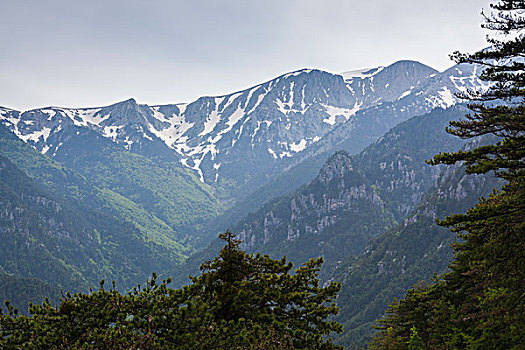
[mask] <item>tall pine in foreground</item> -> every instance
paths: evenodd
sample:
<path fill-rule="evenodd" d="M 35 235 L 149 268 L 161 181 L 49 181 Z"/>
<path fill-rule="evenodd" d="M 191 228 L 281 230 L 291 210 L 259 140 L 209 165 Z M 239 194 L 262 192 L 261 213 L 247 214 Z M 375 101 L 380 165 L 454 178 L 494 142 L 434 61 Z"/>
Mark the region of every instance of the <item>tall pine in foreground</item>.
<path fill-rule="evenodd" d="M 525 1 L 506 0 L 491 4 L 491 13 L 485 15 L 484 28 L 494 31 L 495 35 L 488 40 L 492 47 L 471 55 L 456 53 L 452 56 L 457 62 L 479 64 L 485 67 L 482 78 L 491 84 L 487 92 L 469 92 L 471 114 L 465 120 L 453 122 L 447 131 L 462 138 L 475 138 L 490 134 L 498 136 L 498 142 L 462 152 L 440 154 L 434 157 L 431 164 L 452 164 L 465 161 L 468 173 L 477 174 L 493 171 L 506 182 L 501 191 L 495 192 L 462 215 L 452 215 L 438 223 L 457 232 L 462 242 L 454 245 L 456 255 L 448 273 L 435 279 L 431 284 L 419 285 L 408 291 L 404 299 L 394 301 L 384 318 L 378 321 L 379 332 L 370 346 L 375 349 L 525 349 L 525 103 L 524 99 L 525 89 Z"/>

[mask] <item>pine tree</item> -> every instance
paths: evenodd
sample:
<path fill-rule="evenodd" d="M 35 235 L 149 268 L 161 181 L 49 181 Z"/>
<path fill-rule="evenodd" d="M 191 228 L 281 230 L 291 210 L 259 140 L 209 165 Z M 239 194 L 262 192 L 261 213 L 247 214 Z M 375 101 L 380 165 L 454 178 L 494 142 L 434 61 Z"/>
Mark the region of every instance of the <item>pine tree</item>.
<path fill-rule="evenodd" d="M 517 349 L 525 347 L 525 294 L 523 290 L 525 283 L 525 165 L 525 59 L 525 1 L 497 1 L 491 5 L 492 13 L 483 14 L 485 20 L 484 27 L 495 32 L 495 36 L 488 39 L 492 47 L 473 54 L 454 53 L 453 58 L 459 63 L 479 64 L 486 68 L 480 77 L 491 85 L 488 91 L 468 92 L 462 96 L 472 101 L 469 106 L 472 111 L 465 120 L 452 122 L 448 132 L 463 138 L 478 138 L 490 135 L 497 140 L 491 144 L 453 153 L 438 154 L 430 164 L 453 164 L 464 161 L 467 173 L 485 173 L 492 171 L 507 182 L 500 191 L 494 192 L 489 198 L 483 199 L 465 214 L 450 216 L 438 223 L 457 232 L 462 241 L 454 246 L 456 256 L 450 266 L 452 270 L 427 287 L 414 289 L 408 292 L 405 299 L 391 305 L 385 318 L 379 321 L 379 333 L 372 344 L 372 348 L 404 348 L 403 342 L 410 342 L 410 327 L 416 327 L 420 338 L 427 348 Z"/>
<path fill-rule="evenodd" d="M 16 309 L 8 305 L 6 314 L 0 313 L 0 349 L 177 349 L 181 350 L 200 349 L 278 350 L 295 349 L 340 349 L 327 336 L 332 332 L 341 332 L 341 325 L 327 319 L 339 311 L 334 301 L 340 288 L 340 283 L 333 282 L 324 287 L 319 286 L 318 274 L 323 259 L 310 260 L 292 273 L 292 264 L 283 259 L 275 260 L 267 256 L 248 254 L 240 249 L 240 243 L 230 231 L 219 236 L 227 242 L 217 258 L 202 265 L 203 274 L 192 278 L 192 284 L 181 289 L 168 288 L 169 279 L 157 285 L 155 273 L 144 287 L 138 286 L 125 295 L 116 290 L 114 285 L 107 291 L 102 281 L 99 289 L 90 293 L 64 294 L 58 307 L 54 307 L 48 302 L 30 307 L 30 316 L 18 315 Z"/>
<path fill-rule="evenodd" d="M 230 231 L 219 236 L 227 243 L 214 260 L 205 263 L 201 266 L 202 274 L 192 279 L 193 284 L 185 290 L 190 300 L 198 298 L 208 305 L 213 320 L 233 323 L 241 321 L 255 323 L 272 333 L 279 339 L 291 339 L 294 349 L 334 349 L 341 348 L 332 344 L 332 339 L 323 337 L 333 332 L 341 332 L 343 328 L 336 322 L 327 320 L 328 316 L 337 314 L 338 309 L 334 302 L 336 296 L 341 287 L 340 283 L 332 282 L 325 287 L 319 287 L 318 274 L 323 262 L 322 258 L 309 260 L 291 274 L 293 265 L 284 258 L 275 260 L 266 255 L 256 254 L 248 254 L 240 249 L 240 243 Z"/>

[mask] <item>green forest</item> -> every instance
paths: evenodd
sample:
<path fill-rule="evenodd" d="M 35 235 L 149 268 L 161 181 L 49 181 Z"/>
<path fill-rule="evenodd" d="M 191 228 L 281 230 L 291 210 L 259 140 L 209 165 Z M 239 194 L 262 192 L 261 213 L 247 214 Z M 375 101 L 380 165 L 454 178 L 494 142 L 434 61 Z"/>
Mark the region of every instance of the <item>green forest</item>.
<path fill-rule="evenodd" d="M 202 181 L 173 155 L 134 153 L 90 130 L 78 130 L 65 152 L 51 159 L 16 137 L 4 123 L 0 125 L 0 298 L 7 300 L 0 307 L 0 349 L 248 349 L 252 350 L 307 349 L 525 349 L 525 34 L 525 0 L 498 0 L 482 13 L 482 26 L 487 32 L 487 48 L 474 53 L 455 52 L 450 56 L 456 64 L 480 67 L 484 90 L 464 90 L 455 96 L 466 103 L 436 108 L 398 123 L 380 138 L 355 154 L 321 145 L 311 158 L 287 164 L 286 170 L 241 200 L 225 197 L 223 178 L 215 187 Z"/>
<path fill-rule="evenodd" d="M 338 312 L 335 300 L 341 283 L 333 282 L 321 287 L 317 278 L 323 259 L 312 259 L 292 272 L 293 265 L 284 259 L 274 260 L 267 256 L 247 254 L 239 248 L 240 241 L 229 231 L 219 237 L 226 243 L 218 257 L 201 265 L 202 275 L 192 278 L 191 284 L 181 289 L 168 288 L 169 279 L 157 285 L 155 273 L 144 286 L 137 286 L 128 294 L 120 294 L 113 286 L 106 291 L 102 280 L 99 289 L 88 294 L 63 294 L 59 307 L 55 307 L 48 301 L 38 305 L 31 305 L 29 309 L 31 316 L 19 315 L 17 309 L 7 303 L 7 313 L 0 315 L 0 346 L 4 349 L 311 349 L 341 349 L 325 335 L 341 331 L 341 325 L 328 318 Z"/>
<path fill-rule="evenodd" d="M 467 173 L 474 174 L 492 172 L 506 181 L 502 189 L 481 200 L 465 214 L 452 215 L 438 222 L 442 226 L 449 227 L 461 239 L 453 245 L 455 255 L 450 265 L 450 272 L 436 277 L 430 283 L 422 283 L 409 290 L 405 298 L 394 301 L 387 311 L 385 317 L 378 321 L 378 332 L 371 345 L 371 349 L 521 349 L 525 344 L 525 292 L 524 288 L 525 246 L 525 107 L 523 103 L 524 90 L 525 66 L 522 60 L 525 44 L 522 38 L 503 42 L 495 39 L 489 40 L 491 48 L 474 54 L 455 53 L 453 57 L 456 61 L 482 64 L 486 67 L 481 78 L 494 83 L 488 92 L 469 97 L 473 101 L 470 105 L 471 112 L 464 121 L 451 122 L 448 132 L 462 138 L 471 138 L 492 134 L 498 137 L 497 143 L 473 148 L 467 151 L 438 154 L 431 160 L 431 164 L 453 164 L 464 161 Z M 525 28 L 525 18 L 521 15 L 525 9 L 524 1 L 502 1 L 491 6 L 497 13 L 486 17 L 485 28 L 508 35 Z"/>

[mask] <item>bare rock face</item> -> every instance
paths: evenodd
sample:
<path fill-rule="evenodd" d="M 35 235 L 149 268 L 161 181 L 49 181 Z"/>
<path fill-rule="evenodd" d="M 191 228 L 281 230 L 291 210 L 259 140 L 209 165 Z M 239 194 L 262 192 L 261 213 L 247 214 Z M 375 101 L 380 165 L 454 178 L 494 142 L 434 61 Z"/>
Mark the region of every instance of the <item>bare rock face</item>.
<path fill-rule="evenodd" d="M 461 118 L 466 109 L 460 107 L 444 110 L 437 110 L 427 115 L 414 118 L 393 129 L 358 155 L 353 156 L 344 151 L 336 152 L 325 163 L 314 180 L 307 185 L 262 207 L 258 212 L 247 217 L 234 227 L 234 231 L 239 232 L 245 248 L 250 251 L 269 253 L 276 256 L 285 255 L 299 263 L 312 256 L 325 256 L 327 272 L 345 257 L 356 255 L 363 251 L 368 241 L 402 222 L 407 225 L 418 219 L 410 215 L 423 199 L 430 188 L 447 174 L 455 171 L 446 167 L 432 167 L 424 162 L 439 151 L 458 149 L 465 142 L 447 134 L 444 130 L 449 120 Z M 469 195 L 464 189 L 467 184 L 460 180 L 450 192 L 457 200 Z M 435 220 L 437 209 L 430 205 L 421 210 L 420 214 Z M 381 262 L 378 266 L 380 273 L 387 273 L 389 265 Z M 400 274 L 404 271 L 407 260 L 399 257 Z"/>

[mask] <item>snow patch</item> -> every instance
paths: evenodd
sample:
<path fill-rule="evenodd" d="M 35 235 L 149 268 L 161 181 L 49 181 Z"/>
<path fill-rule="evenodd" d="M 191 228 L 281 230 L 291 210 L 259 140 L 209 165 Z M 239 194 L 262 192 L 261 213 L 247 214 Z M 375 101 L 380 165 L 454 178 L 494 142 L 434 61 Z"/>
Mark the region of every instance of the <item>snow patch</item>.
<path fill-rule="evenodd" d="M 40 138 L 42 138 L 44 143 L 45 142 L 46 142 L 48 137 L 49 137 L 51 130 L 51 128 L 45 127 L 41 129 L 43 130 L 39 130 L 29 134 L 24 135 L 20 134 L 17 136 L 25 142 L 32 141 L 36 143 L 37 143 Z"/>
<path fill-rule="evenodd" d="M 113 141 L 115 141 L 117 137 L 120 130 L 123 126 L 107 126 L 103 128 L 103 130 L 102 135 L 107 138 L 109 138 Z"/>
<path fill-rule="evenodd" d="M 302 151 L 306 148 L 307 142 L 305 139 L 300 139 L 302 140 L 298 143 L 297 144 L 295 143 L 290 144 L 290 149 L 295 152 L 297 153 Z"/>
<path fill-rule="evenodd" d="M 274 151 L 270 148 L 268 148 L 268 152 L 272 155 L 274 159 L 277 159 L 278 157 L 275 151 Z"/>
<path fill-rule="evenodd" d="M 449 87 L 444 87 L 442 90 L 438 91 L 438 93 L 441 99 L 446 107 L 449 107 L 455 104 L 456 100 L 453 95 L 451 91 L 447 88 Z"/>
<path fill-rule="evenodd" d="M 355 70 L 353 70 L 341 73 L 338 75 L 341 75 L 345 81 L 351 80 L 357 78 L 361 79 L 371 77 L 382 71 L 385 68 L 382 66 L 374 68 L 367 68 Z"/>
<path fill-rule="evenodd" d="M 6 122 L 10 123 L 14 128 L 15 133 L 18 137 L 17 131 L 18 133 L 18 124 L 20 121 L 20 119 L 19 118 L 11 117 L 5 117 L 3 113 L 2 115 L 2 119 Z"/>
<path fill-rule="evenodd" d="M 234 113 L 232 113 L 228 119 L 228 122 L 226 123 L 229 127 L 228 131 L 245 115 L 244 111 L 245 110 L 239 107 Z"/>
<path fill-rule="evenodd" d="M 243 94 L 244 92 L 245 91 L 240 91 L 242 92 L 235 93 L 229 96 L 227 101 L 222 109 L 222 111 L 226 110 L 226 108 L 235 102 L 237 98 Z M 224 100 L 224 97 L 223 98 Z"/>
<path fill-rule="evenodd" d="M 187 103 L 178 103 L 180 104 L 175 104 L 175 105 L 179 110 L 180 115 L 184 114 L 186 109 L 188 105 Z"/>
<path fill-rule="evenodd" d="M 58 108 L 57 110 L 72 120 L 75 125 L 80 126 L 84 126 L 93 125 L 100 126 L 100 123 L 104 121 L 109 118 L 110 114 L 104 115 L 105 116 L 100 115 L 101 108 L 83 109 L 74 109 Z"/>
<path fill-rule="evenodd" d="M 402 93 L 398 99 L 399 100 L 400 100 L 405 97 L 411 94 L 412 93 L 412 89 L 410 89 Z"/>
<path fill-rule="evenodd" d="M 199 174 L 199 178 L 201 182 L 204 182 L 204 179 L 202 171 L 200 168 L 200 163 L 202 162 L 202 158 L 200 159 L 193 159 L 194 165 L 192 166 L 191 167 L 188 163 L 188 159 L 186 158 L 182 159 L 181 158 L 181 163 L 186 167 L 195 170 Z"/>
<path fill-rule="evenodd" d="M 48 119 L 47 119 L 48 121 L 52 120 L 52 118 L 56 115 L 56 111 L 51 109 L 43 109 L 42 112 L 49 115 Z"/>
<path fill-rule="evenodd" d="M 251 113 L 259 106 L 263 99 L 266 95 L 266 93 L 262 93 L 258 95 L 256 103 L 254 105 L 246 114 L 250 114 Z M 249 103 L 248 99 L 247 101 L 247 105 Z"/>
<path fill-rule="evenodd" d="M 292 108 L 293 104 L 292 100 L 290 98 L 290 101 L 285 103 L 279 99 L 275 99 L 274 103 L 282 114 L 286 115 L 289 113 L 287 112 L 292 112 L 304 114 L 308 108 L 310 106 L 307 106 L 304 102 L 304 96 L 301 105 L 301 109 L 294 109 Z"/>
<path fill-rule="evenodd" d="M 210 113 L 204 123 L 204 128 L 202 132 L 197 135 L 199 136 L 203 136 L 213 131 L 216 126 L 219 122 L 220 121 L 220 117 L 216 108 L 215 110 Z"/>
<path fill-rule="evenodd" d="M 155 106 L 157 107 L 152 107 L 150 108 L 153 113 L 153 118 L 154 118 L 162 122 L 165 122 L 168 117 L 159 111 L 159 108 L 161 107 Z"/>
<path fill-rule="evenodd" d="M 482 81 L 479 77 L 479 65 L 474 65 L 472 70 L 472 74 L 468 76 L 456 76 L 452 75 L 448 77 L 454 85 L 454 87 L 463 93 L 469 95 L 472 90 L 484 93 L 488 91 L 492 85 L 492 83 L 487 81 Z"/>
<path fill-rule="evenodd" d="M 326 112 L 329 116 L 322 121 L 333 126 L 336 122 L 336 117 L 338 116 L 342 116 L 347 120 L 351 117 L 353 116 L 359 111 L 362 104 L 358 104 L 357 101 L 352 109 L 330 106 L 322 104 L 322 105 L 325 109 Z"/>
<path fill-rule="evenodd" d="M 297 71 L 289 73 L 283 76 L 284 79 L 294 76 L 298 76 L 304 73 L 307 74 L 313 71 L 313 69 L 302 69 Z"/>

